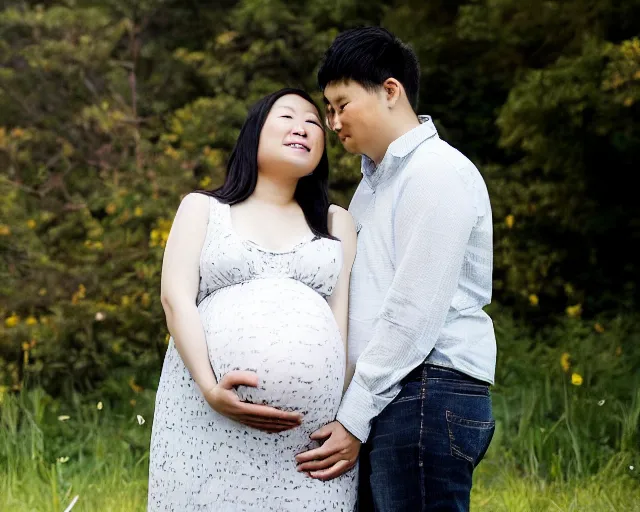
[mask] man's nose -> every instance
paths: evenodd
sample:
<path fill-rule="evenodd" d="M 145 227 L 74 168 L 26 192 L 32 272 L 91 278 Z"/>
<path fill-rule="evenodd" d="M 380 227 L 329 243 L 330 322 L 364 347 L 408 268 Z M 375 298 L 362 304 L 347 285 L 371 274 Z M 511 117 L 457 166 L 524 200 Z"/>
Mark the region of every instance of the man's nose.
<path fill-rule="evenodd" d="M 338 133 L 342 130 L 342 125 L 339 116 L 336 114 L 334 114 L 331 120 L 331 129 L 336 132 Z"/>

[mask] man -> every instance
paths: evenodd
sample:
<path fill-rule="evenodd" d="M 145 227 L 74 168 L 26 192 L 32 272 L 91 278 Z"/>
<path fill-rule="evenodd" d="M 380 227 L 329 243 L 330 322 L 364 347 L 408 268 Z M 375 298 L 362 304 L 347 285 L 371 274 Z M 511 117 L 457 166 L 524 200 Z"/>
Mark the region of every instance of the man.
<path fill-rule="evenodd" d="M 368 27 L 340 33 L 326 53 L 317 77 L 327 105 L 327 123 L 338 135 L 346 151 L 362 155 L 362 179 L 350 205 L 359 235 L 351 282 L 349 324 L 349 360 L 358 364 L 335 421 L 312 435 L 324 444 L 297 457 L 299 468 L 315 478 L 331 479 L 353 467 L 363 443 L 360 461 L 360 510 L 393 511 L 468 510 L 473 470 L 483 457 L 495 430 L 488 385 L 493 384 L 496 350 L 492 321 L 481 308 L 490 303 L 492 280 L 492 223 L 490 203 L 485 183 L 475 166 L 458 151 L 440 139 L 430 117 L 415 115 L 419 85 L 419 65 L 413 50 L 382 28 Z"/>

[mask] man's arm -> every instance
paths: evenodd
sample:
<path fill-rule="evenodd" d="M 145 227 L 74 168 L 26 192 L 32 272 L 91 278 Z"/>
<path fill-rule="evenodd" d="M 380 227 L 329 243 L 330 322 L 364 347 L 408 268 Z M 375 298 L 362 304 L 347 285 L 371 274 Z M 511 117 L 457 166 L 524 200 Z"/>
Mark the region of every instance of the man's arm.
<path fill-rule="evenodd" d="M 343 399 L 336 419 L 359 440 L 365 442 L 369 434 L 371 421 L 393 400 L 400 390 L 400 381 L 416 367 L 423 362 L 432 350 L 444 323 L 457 287 L 471 231 L 477 220 L 473 197 L 454 168 L 436 156 L 426 169 L 416 169 L 408 179 L 399 199 L 394 220 L 396 269 L 393 281 L 383 303 L 372 338 L 358 360 L 353 380 Z"/>

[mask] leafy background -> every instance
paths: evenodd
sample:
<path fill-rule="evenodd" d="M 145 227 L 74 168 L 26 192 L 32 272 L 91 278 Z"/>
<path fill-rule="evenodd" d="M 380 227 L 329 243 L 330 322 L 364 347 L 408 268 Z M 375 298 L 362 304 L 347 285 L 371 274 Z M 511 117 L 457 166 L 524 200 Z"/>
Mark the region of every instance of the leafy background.
<path fill-rule="evenodd" d="M 251 103 L 282 86 L 301 86 L 321 100 L 314 78 L 320 57 L 340 30 L 361 25 L 382 25 L 413 45 L 421 61 L 420 112 L 432 115 L 442 137 L 470 157 L 482 171 L 492 198 L 495 245 L 494 302 L 490 307 L 499 340 L 497 383 L 494 393 L 498 430 L 488 459 L 542 485 L 607 473 L 606 481 L 621 479 L 621 488 L 637 492 L 640 362 L 639 263 L 634 247 L 640 236 L 640 203 L 632 180 L 640 161 L 640 2 L 636 0 L 534 0 L 400 1 L 310 0 L 292 3 L 276 0 L 205 1 L 149 0 L 6 1 L 0 4 L 0 408 L 7 436 L 0 450 L 0 473 L 13 474 L 29 459 L 42 480 L 43 469 L 68 495 L 73 485 L 58 471 L 96 458 L 97 450 L 87 439 L 110 430 L 123 439 L 122 457 L 133 457 L 143 469 L 149 433 L 141 434 L 136 414 L 149 417 L 168 336 L 158 292 L 163 249 L 179 199 L 191 190 L 221 183 L 228 155 Z M 329 136 L 332 200 L 346 207 L 359 178 L 359 162 Z M 98 423 L 96 402 L 112 413 L 113 423 Z M 26 453 L 22 444 L 30 435 L 40 440 Z M 126 420 L 135 433 L 129 439 L 118 425 Z M 53 490 L 35 500 L 55 503 Z M 65 409 L 76 411 L 70 420 L 59 420 Z M 4 490 L 20 494 L 17 479 Z"/>

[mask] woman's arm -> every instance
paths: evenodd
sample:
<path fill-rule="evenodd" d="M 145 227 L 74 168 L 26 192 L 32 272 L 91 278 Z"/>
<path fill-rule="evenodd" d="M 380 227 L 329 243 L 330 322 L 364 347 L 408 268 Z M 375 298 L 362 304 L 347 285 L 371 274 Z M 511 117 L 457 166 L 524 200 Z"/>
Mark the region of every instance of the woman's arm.
<path fill-rule="evenodd" d="M 193 193 L 188 195 L 182 200 L 176 215 L 166 244 L 163 261 L 161 283 L 161 300 L 165 313 L 167 325 L 176 347 L 184 363 L 203 395 L 216 386 L 217 382 L 209 360 L 207 345 L 204 331 L 196 304 L 200 275 L 199 261 L 207 230 L 209 213 L 209 197 L 202 194 Z"/>
<path fill-rule="evenodd" d="M 204 329 L 196 303 L 200 278 L 200 256 L 207 231 L 210 206 L 209 197 L 202 194 L 192 193 L 184 198 L 175 217 L 165 249 L 162 272 L 161 297 L 169 331 L 173 337 L 176 348 L 204 398 L 215 411 L 229 418 L 254 428 L 274 433 L 297 427 L 303 419 L 299 413 L 287 412 L 263 405 L 258 405 L 241 402 L 235 390 L 236 386 L 243 385 L 257 387 L 259 383 L 255 372 L 231 371 L 224 375 L 218 384 L 210 362 Z"/>
<path fill-rule="evenodd" d="M 352 266 L 355 258 L 357 236 L 354 222 L 348 211 L 336 205 L 331 205 L 329 212 L 329 233 L 342 241 L 343 263 L 336 287 L 328 301 L 340 330 L 345 350 L 345 358 L 348 359 L 348 317 L 349 295 L 349 284 Z M 355 367 L 347 362 L 344 389 L 346 390 L 353 375 Z"/>

